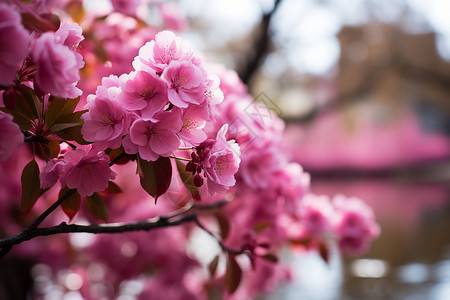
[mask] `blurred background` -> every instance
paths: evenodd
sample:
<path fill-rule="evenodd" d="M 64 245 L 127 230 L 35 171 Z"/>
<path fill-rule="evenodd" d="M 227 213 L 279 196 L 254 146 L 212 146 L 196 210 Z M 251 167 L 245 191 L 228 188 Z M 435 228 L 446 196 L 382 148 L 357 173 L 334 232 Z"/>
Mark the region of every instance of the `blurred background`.
<path fill-rule="evenodd" d="M 362 198 L 372 206 L 383 231 L 364 258 L 342 260 L 335 255 L 328 267 L 316 257 L 292 258 L 299 267 L 298 281 L 277 291 L 272 299 L 450 299 L 450 0 L 228 0 L 218 1 L 196 0 L 179 0 L 179 6 L 191 25 L 182 35 L 211 60 L 236 70 L 255 98 L 270 104 L 286 122 L 287 147 L 292 150 L 292 159 L 301 163 L 312 176 L 312 192 L 331 196 L 339 193 Z"/>

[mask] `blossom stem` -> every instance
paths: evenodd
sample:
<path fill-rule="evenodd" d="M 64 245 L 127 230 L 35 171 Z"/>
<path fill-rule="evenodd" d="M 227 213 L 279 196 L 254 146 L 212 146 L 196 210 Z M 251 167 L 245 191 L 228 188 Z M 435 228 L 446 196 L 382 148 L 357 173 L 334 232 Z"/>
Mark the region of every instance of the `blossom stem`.
<path fill-rule="evenodd" d="M 194 221 L 197 225 L 200 228 L 215 239 L 223 251 L 230 253 L 228 254 L 239 255 L 245 252 L 246 249 L 244 248 L 238 250 L 230 248 L 223 243 L 219 238 L 217 238 L 215 234 L 214 234 L 205 227 L 203 225 L 198 219 L 197 216 L 194 220 Z"/>
<path fill-rule="evenodd" d="M 194 147 L 178 147 L 178 150 L 189 150 L 194 149 Z"/>
<path fill-rule="evenodd" d="M 171 158 L 179 160 L 188 161 L 192 161 L 192 159 L 182 158 L 174 156 L 168 156 Z"/>

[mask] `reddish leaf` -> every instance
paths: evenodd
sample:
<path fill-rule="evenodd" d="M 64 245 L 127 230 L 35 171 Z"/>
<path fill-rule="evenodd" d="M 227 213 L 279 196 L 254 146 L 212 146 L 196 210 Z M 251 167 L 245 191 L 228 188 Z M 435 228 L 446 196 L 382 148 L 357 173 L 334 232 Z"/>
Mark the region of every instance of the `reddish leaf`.
<path fill-rule="evenodd" d="M 76 192 L 66 199 L 61 205 L 61 207 L 66 215 L 69 217 L 69 220 L 72 220 L 73 218 L 79 210 L 81 201 L 79 193 Z M 68 192 L 69 192 L 69 188 L 65 187 L 60 190 L 59 194 L 59 198 L 60 198 Z"/>
<path fill-rule="evenodd" d="M 122 146 L 121 148 L 111 149 L 107 149 L 107 151 L 105 151 L 109 156 L 111 161 L 115 160 L 120 155 L 122 155 L 125 151 Z M 123 157 L 116 161 L 115 164 L 118 165 L 122 165 L 128 163 L 130 160 L 131 155 L 123 155 Z"/>
<path fill-rule="evenodd" d="M 122 193 L 122 191 L 120 187 L 118 185 L 111 181 L 110 182 L 109 180 L 107 189 L 104 190 L 103 193 L 108 194 L 113 194 Z"/>
<path fill-rule="evenodd" d="M 266 254 L 260 257 L 268 261 L 270 261 L 276 263 L 278 262 L 278 257 L 271 253 L 267 253 L 269 254 Z"/>
<path fill-rule="evenodd" d="M 21 178 L 22 187 L 21 210 L 21 214 L 25 215 L 29 212 L 36 202 L 39 197 L 41 193 L 40 185 L 39 172 L 39 167 L 34 159 L 29 163 L 27 164 L 23 170 Z"/>
<path fill-rule="evenodd" d="M 15 86 L 16 99 L 14 111 L 6 108 L 0 108 L 1 111 L 11 114 L 14 118 L 14 122 L 18 124 L 21 130 L 25 131 L 29 130 L 32 126 L 34 120 L 41 118 L 41 113 L 40 104 L 39 100 L 36 95 L 32 89 L 26 86 L 22 85 Z"/>
<path fill-rule="evenodd" d="M 90 144 L 89 142 L 85 141 L 81 133 L 81 131 L 82 125 L 78 125 L 80 126 L 71 127 L 58 132 L 57 135 L 62 139 L 68 141 L 74 141 L 81 145 L 85 145 Z"/>
<path fill-rule="evenodd" d="M 227 289 L 227 291 L 231 294 L 235 292 L 239 286 L 240 283 L 242 278 L 242 271 L 235 259 L 235 256 L 231 254 L 228 254 L 227 269 L 226 268 L 225 281 L 225 285 Z"/>
<path fill-rule="evenodd" d="M 216 212 L 214 215 L 218 223 L 220 229 L 222 240 L 225 241 L 229 234 L 230 230 L 230 223 L 228 217 L 224 214 L 220 212 Z"/>
<path fill-rule="evenodd" d="M 100 220 L 107 222 L 109 216 L 107 208 L 102 198 L 98 193 L 95 193 L 91 196 L 86 197 L 86 206 L 89 213 L 97 219 Z"/>
<path fill-rule="evenodd" d="M 215 272 L 216 272 L 219 261 L 219 255 L 216 255 L 214 259 L 208 264 L 208 269 L 211 277 L 214 278 Z"/>
<path fill-rule="evenodd" d="M 320 243 L 319 248 L 319 253 L 322 259 L 327 263 L 329 262 L 329 250 L 327 245 L 323 243 Z"/>
<path fill-rule="evenodd" d="M 60 20 L 58 16 L 54 14 L 48 13 L 43 14 L 39 15 L 32 13 L 28 13 L 26 12 L 21 14 L 24 27 L 30 31 L 35 31 L 41 33 L 48 31 L 56 31 L 60 26 Z"/>
<path fill-rule="evenodd" d="M 186 167 L 184 163 L 178 160 L 176 160 L 177 168 L 182 181 L 184 185 L 185 185 L 189 192 L 192 196 L 194 200 L 198 200 L 199 201 L 201 200 L 201 196 L 198 189 L 194 184 L 194 180 L 193 179 L 194 177 L 192 173 L 186 171 Z"/>
<path fill-rule="evenodd" d="M 47 143 L 33 142 L 35 143 L 30 144 L 30 145 L 34 150 L 36 155 L 43 159 L 43 160 L 48 161 L 51 159 L 56 158 L 59 154 L 60 150 L 60 146 L 59 141 L 55 140 L 52 140 Z"/>
<path fill-rule="evenodd" d="M 138 156 L 138 167 L 137 172 L 140 177 L 140 182 L 145 191 L 155 199 L 155 204 L 156 204 L 158 197 L 164 194 L 168 189 L 170 185 L 172 174 L 172 168 L 171 163 L 169 158 L 165 157 L 160 157 L 155 161 L 149 161 L 144 160 Z"/>
<path fill-rule="evenodd" d="M 60 124 L 75 123 L 79 123 L 73 126 L 81 125 L 83 121 L 80 118 L 81 114 L 75 114 L 74 111 L 80 99 L 78 98 L 72 99 L 52 98 L 52 99 L 48 106 L 47 110 L 45 114 L 45 120 L 47 127 L 53 132 L 54 132 L 66 129 L 68 127 L 62 128 L 53 129 L 54 125 Z"/>

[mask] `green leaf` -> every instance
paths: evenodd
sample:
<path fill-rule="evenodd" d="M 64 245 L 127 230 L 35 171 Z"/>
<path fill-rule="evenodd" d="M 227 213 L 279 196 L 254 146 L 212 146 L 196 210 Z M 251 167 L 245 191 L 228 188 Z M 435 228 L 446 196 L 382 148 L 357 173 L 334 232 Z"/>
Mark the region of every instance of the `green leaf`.
<path fill-rule="evenodd" d="M 155 161 L 149 161 L 144 160 L 138 156 L 138 165 L 137 172 L 140 177 L 140 182 L 145 191 L 155 199 L 155 204 L 156 204 L 158 197 L 164 194 L 168 189 L 170 185 L 172 174 L 172 168 L 170 160 L 168 157 L 160 157 Z"/>
<path fill-rule="evenodd" d="M 239 286 L 242 278 L 242 271 L 240 267 L 236 261 L 235 256 L 231 254 L 228 254 L 227 269 L 226 268 L 225 280 L 225 284 L 227 291 L 231 294 L 235 292 Z"/>
<path fill-rule="evenodd" d="M 90 144 L 92 143 L 85 141 L 81 133 L 82 126 L 80 125 L 81 126 L 72 127 L 65 129 L 56 133 L 62 139 L 68 141 L 74 141 L 81 145 L 85 145 Z"/>
<path fill-rule="evenodd" d="M 65 200 L 64 201 L 61 205 L 61 207 L 66 215 L 69 217 L 69 220 L 72 220 L 73 218 L 79 210 L 80 209 L 81 199 L 79 193 L 76 192 L 73 194 Z M 69 192 L 69 187 L 65 187 L 60 190 L 58 197 L 60 198 L 64 195 Z"/>
<path fill-rule="evenodd" d="M 263 231 L 265 229 L 271 226 L 272 226 L 272 222 L 268 221 L 264 221 L 262 222 L 261 222 L 255 225 L 253 229 L 256 232 L 254 233 L 259 233 Z"/>
<path fill-rule="evenodd" d="M 27 105 L 27 107 L 31 112 L 31 113 L 30 117 L 34 119 L 42 119 L 42 104 L 39 100 L 39 99 L 35 93 L 35 91 L 29 87 L 21 84 L 16 87 L 17 91 L 18 91 L 16 101 L 16 106 L 21 96 L 25 101 L 22 103 Z"/>
<path fill-rule="evenodd" d="M 219 255 L 216 255 L 214 259 L 208 264 L 208 269 L 211 277 L 214 278 L 214 276 L 216 272 L 219 261 Z"/>
<path fill-rule="evenodd" d="M 62 131 L 66 129 L 78 126 L 80 126 L 80 123 L 76 122 L 71 122 L 73 123 L 64 123 L 54 124 L 51 129 L 53 132 L 57 132 Z"/>
<path fill-rule="evenodd" d="M 1 111 L 11 114 L 14 118 L 14 122 L 18 124 L 21 130 L 25 131 L 29 130 L 32 126 L 35 120 L 41 118 L 41 109 L 40 107 L 41 103 L 32 89 L 26 86 L 22 85 L 18 85 L 15 89 L 16 89 L 16 107 L 12 110 L 5 108 L 0 108 Z"/>
<path fill-rule="evenodd" d="M 39 197 L 41 192 L 40 188 L 39 167 L 34 159 L 27 164 L 23 170 L 21 177 L 22 189 L 21 208 L 21 212 L 24 216 L 29 212 L 36 202 Z"/>
<path fill-rule="evenodd" d="M 177 169 L 183 183 L 188 190 L 189 192 L 192 196 L 194 200 L 198 200 L 199 201 L 201 200 L 201 196 L 198 189 L 194 184 L 193 178 L 194 178 L 193 174 L 190 172 L 186 172 L 186 167 L 184 163 L 178 160 L 176 160 Z"/>
<path fill-rule="evenodd" d="M 95 193 L 91 196 L 86 197 L 86 206 L 89 213 L 94 217 L 99 220 L 103 220 L 103 221 L 107 222 L 109 216 L 107 208 L 102 198 L 98 193 Z"/>
<path fill-rule="evenodd" d="M 45 122 L 50 131 L 57 132 L 52 128 L 54 124 L 67 123 L 71 123 L 73 122 L 82 124 L 82 121 L 77 121 L 81 115 L 73 117 L 74 111 L 80 99 L 78 96 L 78 98 L 72 99 L 53 98 L 49 104 L 47 110 L 45 114 Z"/>

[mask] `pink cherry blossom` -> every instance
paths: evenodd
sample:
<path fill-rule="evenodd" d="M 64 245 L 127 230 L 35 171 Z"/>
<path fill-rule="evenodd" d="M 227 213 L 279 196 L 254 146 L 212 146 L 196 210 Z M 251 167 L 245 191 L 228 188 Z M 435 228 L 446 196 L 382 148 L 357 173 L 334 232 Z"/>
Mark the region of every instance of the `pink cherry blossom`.
<path fill-rule="evenodd" d="M 136 10 L 139 4 L 139 0 L 111 0 L 111 3 L 114 9 L 114 11 L 133 16 L 136 15 Z"/>
<path fill-rule="evenodd" d="M 361 254 L 362 252 L 366 251 L 372 239 L 379 235 L 380 231 L 379 225 L 375 222 L 375 218 L 372 209 L 365 203 L 361 200 L 355 197 L 347 198 L 341 195 L 338 195 L 333 198 L 333 202 L 336 212 L 334 217 L 333 226 L 334 231 L 338 239 L 338 243 L 340 248 L 343 252 L 355 255 Z"/>
<path fill-rule="evenodd" d="M 125 109 L 136 112 L 144 118 L 152 118 L 157 113 L 163 110 L 163 109 L 168 102 L 167 87 L 164 81 L 158 77 L 144 71 L 139 71 L 133 72 L 122 82 L 122 92 L 120 96 L 120 101 Z"/>
<path fill-rule="evenodd" d="M 206 87 L 205 90 L 205 94 L 208 100 L 209 104 L 214 105 L 220 104 L 224 99 L 224 95 L 221 89 L 220 88 L 220 80 L 218 76 L 214 75 L 209 75 L 207 81 Z"/>
<path fill-rule="evenodd" d="M 197 145 L 206 140 L 207 136 L 203 129 L 209 117 L 205 106 L 192 105 L 184 112 L 182 118 L 183 124 L 181 129 L 178 134 L 180 138 L 184 141 L 189 143 L 193 145 Z"/>
<path fill-rule="evenodd" d="M 300 216 L 303 224 L 310 234 L 315 235 L 320 235 L 331 229 L 331 219 L 334 213 L 334 209 L 329 198 L 326 196 L 318 196 L 311 194 L 307 194 L 302 200 L 300 212 Z"/>
<path fill-rule="evenodd" d="M 180 143 L 177 133 L 181 128 L 182 124 L 179 112 L 167 111 L 168 112 L 163 112 L 155 116 L 154 120 L 139 119 L 135 120 L 130 128 L 130 134 L 124 139 L 123 144 L 126 152 L 130 154 L 134 154 L 139 152 L 140 157 L 148 161 L 155 161 L 160 156 L 167 156 L 177 149 Z"/>
<path fill-rule="evenodd" d="M 242 155 L 242 163 L 240 169 L 239 175 L 248 186 L 257 188 L 268 189 L 272 181 L 272 174 L 281 170 L 284 162 L 285 162 L 285 158 L 281 156 L 279 150 L 272 140 L 259 138 L 251 143 L 245 149 Z"/>
<path fill-rule="evenodd" d="M 55 32 L 55 34 L 57 38 L 57 42 L 64 45 L 68 47 L 72 50 L 74 50 L 78 47 L 80 42 L 84 40 L 84 38 L 82 34 L 82 28 L 76 23 L 70 23 L 62 22 L 60 25 L 59 29 Z"/>
<path fill-rule="evenodd" d="M 133 60 L 133 67 L 137 70 L 145 70 L 149 71 L 153 70 L 160 73 L 168 66 L 170 62 L 182 59 L 185 60 L 190 60 L 192 53 L 187 42 L 183 41 L 172 32 L 170 31 L 161 31 L 155 36 L 155 40 L 146 43 L 139 51 L 139 55 Z"/>
<path fill-rule="evenodd" d="M 45 189 L 50 188 L 63 176 L 65 167 L 66 165 L 66 161 L 62 158 L 58 158 L 48 161 L 47 163 L 42 170 L 39 176 L 40 178 L 40 184 L 42 189 Z"/>
<path fill-rule="evenodd" d="M 224 125 L 218 132 L 215 142 L 204 161 L 203 165 L 208 181 L 208 190 L 211 195 L 215 193 L 221 193 L 225 191 L 230 187 L 235 185 L 236 181 L 234 176 L 238 170 L 240 162 L 240 152 L 239 145 L 233 140 L 227 141 L 225 136 L 228 129 L 228 125 Z"/>
<path fill-rule="evenodd" d="M 74 98 L 82 94 L 81 90 L 74 86 L 80 78 L 78 71 L 84 64 L 83 59 L 80 60 L 80 55 L 61 43 L 60 37 L 51 32 L 47 32 L 38 37 L 33 44 L 31 52 L 31 57 L 37 68 L 35 76 L 36 82 L 40 89 L 57 97 L 70 98 Z"/>
<path fill-rule="evenodd" d="M 175 3 L 171 2 L 163 2 L 159 4 L 159 11 L 163 20 L 165 26 L 163 27 L 179 32 L 185 30 L 187 27 L 187 21 L 185 17 L 181 12 L 179 8 Z"/>
<path fill-rule="evenodd" d="M 21 18 L 19 13 L 12 7 L 2 3 L 0 5 L 0 58 L 1 56 L 0 65 L 0 85 L 12 85 L 15 78 L 16 71 L 19 69 L 28 52 L 28 46 L 30 38 L 29 34 L 25 29 L 21 23 Z"/>
<path fill-rule="evenodd" d="M 83 196 L 89 196 L 96 192 L 105 190 L 108 186 L 108 181 L 116 179 L 116 173 L 112 171 L 109 165 L 109 157 L 103 152 L 99 152 L 96 154 L 86 154 L 82 149 L 76 149 L 66 153 L 64 157 L 67 163 L 65 170 L 66 174 L 64 180 L 67 186 L 71 189 L 76 188 L 79 194 Z"/>
<path fill-rule="evenodd" d="M 131 121 L 131 117 L 127 111 L 123 109 L 121 105 L 118 101 L 118 94 L 120 93 L 119 80 L 116 76 L 111 76 L 102 80 L 102 85 L 97 88 L 96 95 L 89 95 L 87 98 L 87 104 L 85 108 L 90 110 L 82 116 L 84 123 L 81 131 L 86 141 L 95 142 L 96 150 L 102 150 L 108 148 L 114 149 L 120 147 L 122 141 L 122 137 L 127 134 Z"/>
<path fill-rule="evenodd" d="M 24 136 L 17 124 L 13 122 L 13 117 L 6 113 L 0 112 L 0 161 L 4 161 L 8 159 L 11 155 L 13 150 L 19 146 L 24 142 Z"/>
<path fill-rule="evenodd" d="M 283 166 L 283 168 L 275 172 L 273 178 L 272 183 L 272 187 L 276 189 L 278 193 L 284 197 L 289 205 L 293 208 L 297 207 L 301 203 L 299 200 L 309 191 L 310 181 L 310 174 L 304 171 L 302 167 L 297 163 L 288 163 Z"/>
<path fill-rule="evenodd" d="M 173 62 L 163 71 L 162 77 L 168 85 L 169 89 L 168 93 L 169 101 L 174 105 L 178 107 L 187 108 L 189 103 L 196 104 L 201 104 L 205 99 L 205 75 L 201 69 L 190 61 L 180 61 L 178 62 Z"/>
<path fill-rule="evenodd" d="M 105 149 L 109 147 L 113 149 L 117 148 L 121 145 L 122 137 L 123 136 L 128 133 L 128 129 L 130 124 L 130 118 L 125 110 L 121 107 L 119 103 L 109 99 L 104 99 L 98 98 L 89 94 L 87 107 L 90 108 L 88 112 L 82 116 L 84 123 L 82 129 L 82 134 L 86 141 L 95 142 L 98 148 L 96 149 Z"/>

